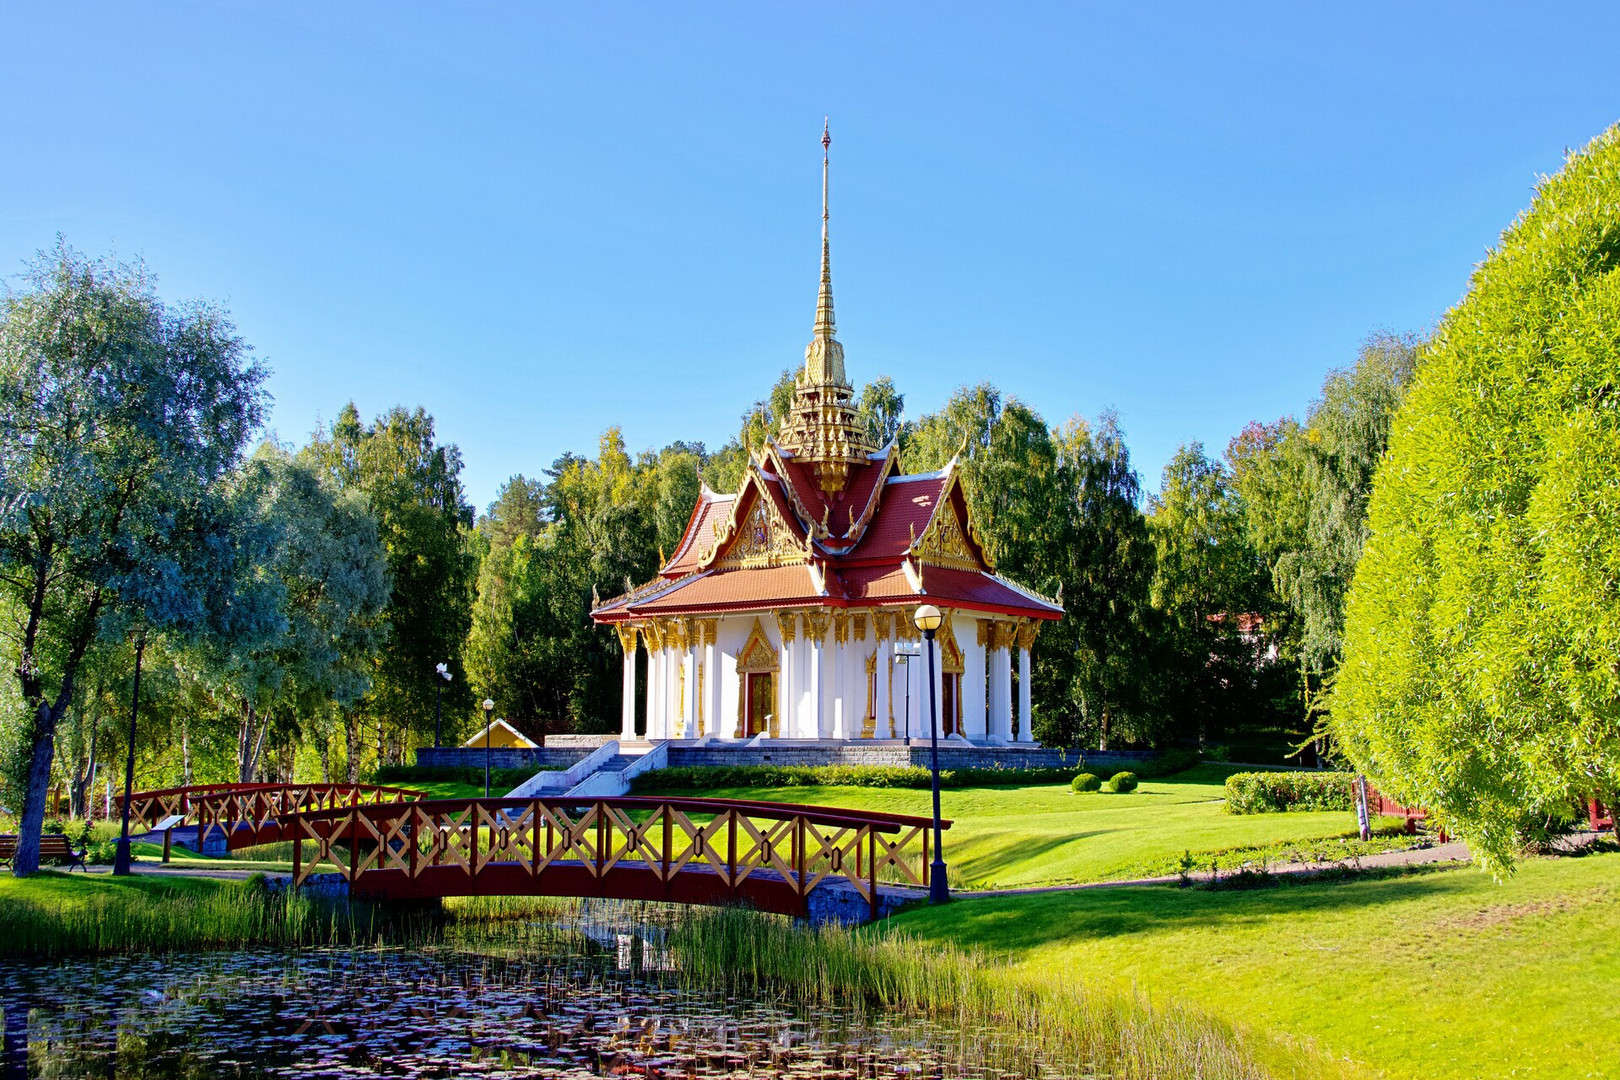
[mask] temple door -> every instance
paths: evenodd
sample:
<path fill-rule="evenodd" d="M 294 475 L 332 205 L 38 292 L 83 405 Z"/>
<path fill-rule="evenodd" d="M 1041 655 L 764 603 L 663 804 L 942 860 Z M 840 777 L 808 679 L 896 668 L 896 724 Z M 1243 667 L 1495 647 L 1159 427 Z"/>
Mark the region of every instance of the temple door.
<path fill-rule="evenodd" d="M 751 736 L 767 731 L 774 706 L 774 674 L 769 672 L 747 673 L 746 702 L 746 734 Z"/>
<path fill-rule="evenodd" d="M 956 733 L 960 727 L 960 675 L 948 674 L 942 677 L 941 730 L 942 737 Z"/>

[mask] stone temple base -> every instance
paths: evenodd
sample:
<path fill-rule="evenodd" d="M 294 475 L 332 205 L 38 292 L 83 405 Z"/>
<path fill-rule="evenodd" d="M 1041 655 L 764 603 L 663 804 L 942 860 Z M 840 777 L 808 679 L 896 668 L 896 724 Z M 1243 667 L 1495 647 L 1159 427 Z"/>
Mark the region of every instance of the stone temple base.
<path fill-rule="evenodd" d="M 928 740 L 810 740 L 762 739 L 745 743 L 717 740 L 703 744 L 691 741 L 669 741 L 668 747 L 670 767 L 767 765 L 778 766 L 850 765 L 855 766 L 928 767 L 932 756 Z M 996 768 L 1011 769 L 1056 768 L 1079 764 L 1077 752 L 1029 744 L 1009 746 L 982 745 L 955 739 L 941 740 L 938 751 L 941 768 Z"/>
<path fill-rule="evenodd" d="M 873 740 L 798 740 L 761 738 L 747 741 L 717 739 L 668 741 L 669 766 L 775 765 L 786 766 L 857 765 L 928 767 L 930 760 L 929 742 L 923 739 Z M 1079 767 L 1080 750 L 1045 747 L 1038 744 L 995 746 L 948 738 L 939 742 L 941 768 L 995 768 L 1014 769 Z M 589 751 L 589 746 L 548 746 L 542 749 L 495 749 L 490 752 L 490 764 L 497 769 L 526 768 L 566 768 L 580 761 Z M 483 768 L 485 756 L 483 749 L 421 747 L 417 751 L 418 766 Z M 1097 767 L 1129 767 L 1132 762 L 1153 758 L 1153 753 L 1085 751 L 1085 761 Z M 641 741 L 623 744 L 625 750 L 632 753 L 651 744 Z"/>

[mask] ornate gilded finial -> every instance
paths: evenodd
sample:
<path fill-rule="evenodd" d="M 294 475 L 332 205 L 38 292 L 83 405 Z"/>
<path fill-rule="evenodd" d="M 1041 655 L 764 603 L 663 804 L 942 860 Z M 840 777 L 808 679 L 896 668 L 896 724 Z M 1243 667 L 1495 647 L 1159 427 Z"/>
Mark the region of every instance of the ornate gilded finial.
<path fill-rule="evenodd" d="M 821 272 L 813 340 L 805 347 L 805 364 L 796 381 L 794 397 L 777 440 L 782 449 L 812 467 L 823 493 L 835 494 L 844 488 L 852 467 L 864 465 L 873 449 L 862 425 L 858 422 L 853 402 L 853 388 L 846 379 L 843 347 L 836 339 L 830 268 L 829 216 L 830 122 L 823 121 L 823 202 Z"/>
<path fill-rule="evenodd" d="M 828 341 L 833 339 L 835 332 L 835 322 L 831 287 L 830 266 L 829 217 L 829 173 L 830 129 L 828 120 L 824 117 L 824 132 L 821 142 L 824 150 L 823 169 L 823 201 L 821 274 L 814 336 L 817 340 Z M 842 371 L 840 370 L 835 381 L 842 381 Z"/>

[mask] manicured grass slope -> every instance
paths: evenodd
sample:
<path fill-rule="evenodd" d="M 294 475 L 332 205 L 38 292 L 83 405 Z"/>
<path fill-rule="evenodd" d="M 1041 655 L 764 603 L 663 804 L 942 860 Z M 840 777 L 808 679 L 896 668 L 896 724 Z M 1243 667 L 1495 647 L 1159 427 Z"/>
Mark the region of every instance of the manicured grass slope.
<path fill-rule="evenodd" d="M 1470 868 L 1337 883 L 1302 884 L 1246 891 L 1135 887 L 969 900 L 903 914 L 892 925 L 926 940 L 1010 952 L 1031 970 L 1059 980 L 1073 977 L 1138 988 L 1160 1002 L 1182 1000 L 1272 1035 L 1306 1037 L 1321 1049 L 1371 1065 L 1375 1074 L 1396 1077 L 1620 1077 L 1620 1032 L 1611 1019 L 1620 990 L 1620 853 L 1528 861 L 1503 885 Z"/>
<path fill-rule="evenodd" d="M 973 888 L 1099 881 L 1165 873 L 1183 850 L 1197 852 L 1337 836 L 1355 827 L 1351 816 L 1340 811 L 1239 816 L 1225 814 L 1222 802 L 1224 777 L 1241 768 L 1206 764 L 1165 779 L 1144 781 L 1136 791 L 1125 795 L 1071 793 L 1065 785 L 955 789 L 942 792 L 942 814 L 955 822 L 944 841 L 953 879 Z M 737 788 L 682 792 L 686 795 L 779 801 L 929 815 L 931 794 L 926 790 L 843 787 L 789 787 L 785 788 Z"/>

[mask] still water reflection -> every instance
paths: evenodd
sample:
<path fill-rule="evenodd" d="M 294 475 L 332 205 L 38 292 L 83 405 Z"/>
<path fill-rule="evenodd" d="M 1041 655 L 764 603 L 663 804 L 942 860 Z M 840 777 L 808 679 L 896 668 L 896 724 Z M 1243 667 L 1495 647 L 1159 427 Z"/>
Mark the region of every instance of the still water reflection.
<path fill-rule="evenodd" d="M 780 1002 L 731 999 L 682 985 L 655 929 L 596 921 L 568 927 L 526 926 L 466 945 L 411 948 L 231 952 L 73 960 L 45 965 L 0 963 L 0 993 L 8 1018 L 7 1076 L 22 1076 L 20 1019 L 26 1015 L 26 1075 L 33 1077 L 529 1077 L 781 1077 L 802 1078 L 1045 1077 L 1050 1073 L 1014 1034 L 962 1033 L 912 1019 L 857 1011 L 799 1010 Z"/>

